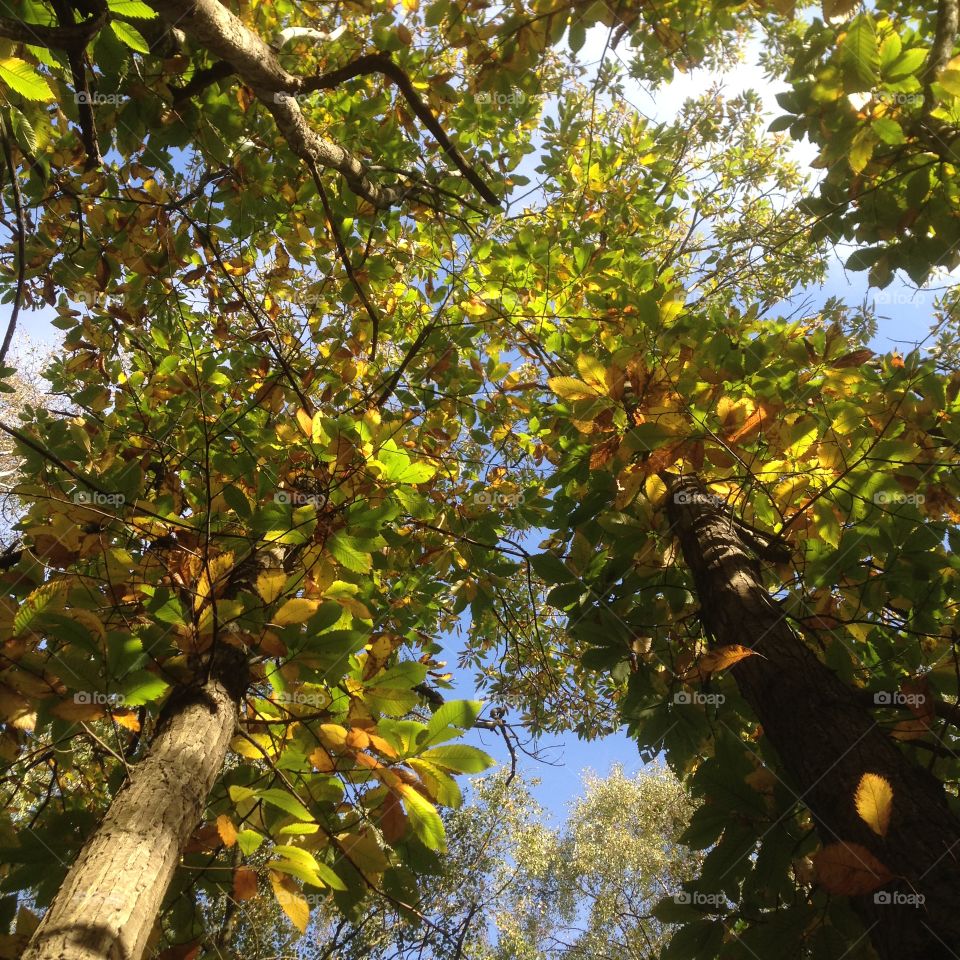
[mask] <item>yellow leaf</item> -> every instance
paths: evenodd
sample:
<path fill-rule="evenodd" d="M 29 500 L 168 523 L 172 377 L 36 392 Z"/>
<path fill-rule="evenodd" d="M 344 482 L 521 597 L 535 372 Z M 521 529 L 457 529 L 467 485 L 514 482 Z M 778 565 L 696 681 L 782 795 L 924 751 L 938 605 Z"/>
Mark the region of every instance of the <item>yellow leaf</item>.
<path fill-rule="evenodd" d="M 270 881 L 278 903 L 294 925 L 301 933 L 305 933 L 309 920 L 309 904 L 292 879 L 274 871 L 270 871 Z"/>
<path fill-rule="evenodd" d="M 856 896 L 872 892 L 893 878 L 893 874 L 866 848 L 855 843 L 839 842 L 825 846 L 815 858 L 816 875 L 820 885 L 830 893 L 847 896 Z"/>
<path fill-rule="evenodd" d="M 656 506 L 662 503 L 666 498 L 668 490 L 665 484 L 657 475 L 651 475 L 644 480 L 644 489 L 647 497 L 652 505 Z"/>
<path fill-rule="evenodd" d="M 599 397 L 598 391 L 582 381 L 572 377 L 553 377 L 548 379 L 548 385 L 553 392 L 562 399 L 569 400 L 592 399 Z"/>
<path fill-rule="evenodd" d="M 892 811 L 893 795 L 892 787 L 886 779 L 874 773 L 866 773 L 862 776 L 855 795 L 855 803 L 858 814 L 867 824 L 873 832 L 880 836 L 886 835 Z"/>
<path fill-rule="evenodd" d="M 223 814 L 217 817 L 216 824 L 219 835 L 225 846 L 229 848 L 235 844 L 237 839 L 237 831 L 231 819 L 227 815 Z"/>
<path fill-rule="evenodd" d="M 280 594 L 287 579 L 287 573 L 283 570 L 278 568 L 264 569 L 258 574 L 256 584 L 257 591 L 266 604 L 272 603 Z"/>
<path fill-rule="evenodd" d="M 198 586 L 194 609 L 199 611 L 208 597 L 215 592 L 217 587 L 222 588 L 224 575 L 232 568 L 234 556 L 233 552 L 226 552 L 210 559 L 204 568 Z"/>
<path fill-rule="evenodd" d="M 316 611 L 319 605 L 318 601 L 310 600 L 303 598 L 294 598 L 286 602 L 276 613 L 273 618 L 273 623 L 279 626 L 302 623 L 309 619 Z"/>
<path fill-rule="evenodd" d="M 296 416 L 299 426 L 306 437 L 311 438 L 312 436 L 313 418 L 305 409 L 298 409 Z"/>
<path fill-rule="evenodd" d="M 335 771 L 336 765 L 326 749 L 319 747 L 309 755 L 309 760 L 318 771 L 322 773 L 330 773 Z"/>
<path fill-rule="evenodd" d="M 599 392 L 605 393 L 607 389 L 606 369 L 600 361 L 593 357 L 581 353 L 576 359 L 576 367 L 584 381 Z"/>

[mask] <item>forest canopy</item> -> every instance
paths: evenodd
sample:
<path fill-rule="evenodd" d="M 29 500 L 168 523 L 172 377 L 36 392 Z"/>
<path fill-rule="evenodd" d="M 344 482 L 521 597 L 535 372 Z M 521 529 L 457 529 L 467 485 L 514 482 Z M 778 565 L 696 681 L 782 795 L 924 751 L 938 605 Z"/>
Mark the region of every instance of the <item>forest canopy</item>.
<path fill-rule="evenodd" d="M 960 93 L 957 4 L 664 1 L 653 4 L 554 1 L 10 0 L 0 12 L 0 475 L 4 540 L 0 560 L 0 923 L 0 959 L 173 960 L 267 956 L 513 958 L 626 956 L 670 960 L 945 960 L 960 957 L 958 546 Z M 592 741 L 618 730 L 633 742 L 623 769 L 593 780 L 555 828 L 528 792 L 538 737 Z M 915 295 L 893 350 L 875 303 L 888 289 Z M 761 89 L 725 95 L 719 82 L 746 62 Z M 45 363 L 18 339 L 25 328 L 50 333 Z"/>

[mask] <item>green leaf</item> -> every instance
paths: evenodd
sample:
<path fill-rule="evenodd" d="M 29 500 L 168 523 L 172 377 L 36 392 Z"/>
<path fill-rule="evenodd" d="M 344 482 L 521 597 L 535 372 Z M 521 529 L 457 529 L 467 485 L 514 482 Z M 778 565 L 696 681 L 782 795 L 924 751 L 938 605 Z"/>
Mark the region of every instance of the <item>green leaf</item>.
<path fill-rule="evenodd" d="M 446 845 L 445 832 L 443 823 L 435 807 L 411 786 L 407 784 L 402 784 L 400 790 L 411 826 L 416 836 L 430 849 L 445 853 Z"/>
<path fill-rule="evenodd" d="M 906 140 L 902 127 L 894 120 L 888 117 L 881 117 L 872 122 L 871 127 L 875 134 L 885 143 L 891 145 L 898 145 L 904 143 Z"/>
<path fill-rule="evenodd" d="M 136 670 L 129 674 L 122 680 L 120 688 L 126 706 L 139 706 L 157 699 L 165 693 L 169 686 L 168 682 L 147 670 Z"/>
<path fill-rule="evenodd" d="M 586 29 L 582 20 L 578 20 L 571 24 L 569 31 L 569 45 L 572 52 L 577 53 L 584 46 L 586 39 Z"/>
<path fill-rule="evenodd" d="M 122 21 L 114 20 L 109 24 L 112 30 L 119 40 L 135 51 L 146 54 L 150 53 L 149 43 L 134 27 Z"/>
<path fill-rule="evenodd" d="M 262 843 L 264 839 L 263 835 L 251 829 L 245 829 L 238 832 L 237 837 L 237 841 L 242 853 L 246 856 L 252 855 L 259 847 Z"/>
<path fill-rule="evenodd" d="M 341 531 L 339 531 L 327 540 L 326 547 L 338 562 L 348 570 L 360 573 L 368 573 L 372 568 L 372 560 L 369 554 L 362 549 L 360 542 Z"/>
<path fill-rule="evenodd" d="M 0 80 L 17 93 L 29 100 L 43 102 L 54 100 L 54 94 L 47 81 L 36 72 L 36 68 L 24 61 L 17 58 L 0 58 Z"/>
<path fill-rule="evenodd" d="M 108 0 L 108 8 L 111 12 L 124 17 L 128 17 L 136 19 L 153 19 L 158 16 L 154 10 L 141 0 Z"/>
<path fill-rule="evenodd" d="M 309 822 L 315 820 L 308 809 L 297 799 L 284 790 L 277 788 L 269 788 L 256 791 L 256 796 L 267 803 L 278 808 L 304 822 Z"/>
<path fill-rule="evenodd" d="M 875 21 L 871 15 L 865 13 L 857 17 L 851 25 L 841 47 L 845 92 L 850 93 L 867 91 L 873 88 L 879 79 L 880 53 Z"/>
<path fill-rule="evenodd" d="M 865 129 L 858 132 L 851 145 L 848 156 L 850 166 L 854 173 L 861 173 L 871 159 L 876 141 L 871 129 Z"/>
<path fill-rule="evenodd" d="M 438 766 L 460 773 L 478 773 L 495 765 L 495 760 L 486 753 L 478 748 L 464 744 L 451 745 L 435 747 L 421 754 L 422 758 Z"/>
<path fill-rule="evenodd" d="M 286 845 L 277 845 L 273 850 L 284 859 L 280 862 L 272 862 L 268 865 L 274 869 L 289 873 L 315 886 L 332 888 L 343 891 L 346 887 L 343 882 L 331 868 L 325 864 L 318 862 L 311 852 L 298 847 Z"/>
<path fill-rule="evenodd" d="M 427 727 L 424 743 L 432 742 L 435 736 L 452 726 L 464 730 L 472 727 L 483 707 L 483 701 L 463 700 L 445 702 L 432 716 Z"/>
<path fill-rule="evenodd" d="M 398 448 L 393 441 L 388 441 L 379 451 L 375 462 L 380 464 L 383 470 L 383 476 L 388 480 L 395 482 L 413 485 L 425 482 L 432 478 L 436 472 L 436 467 L 430 463 L 420 462 L 414 463 L 406 453 Z"/>

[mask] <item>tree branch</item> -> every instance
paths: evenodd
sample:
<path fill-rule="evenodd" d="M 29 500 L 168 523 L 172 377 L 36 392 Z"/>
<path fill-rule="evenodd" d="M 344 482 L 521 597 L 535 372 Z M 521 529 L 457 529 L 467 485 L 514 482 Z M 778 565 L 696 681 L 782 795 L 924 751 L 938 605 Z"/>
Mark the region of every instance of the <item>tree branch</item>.
<path fill-rule="evenodd" d="M 98 31 L 106 24 L 108 12 L 106 4 L 98 4 L 99 9 L 93 17 L 72 25 L 51 26 L 30 23 L 5 17 L 0 17 L 0 36 L 16 42 L 51 48 L 70 50 L 81 50 Z"/>
<path fill-rule="evenodd" d="M 387 209 L 407 196 L 407 187 L 386 187 L 373 182 L 363 164 L 342 146 L 315 133 L 306 120 L 294 95 L 332 88 L 350 78 L 376 72 L 382 73 L 397 84 L 413 110 L 438 141 L 450 159 L 487 202 L 499 207 L 500 201 L 484 183 L 453 144 L 415 89 L 404 71 L 385 54 L 371 54 L 360 57 L 343 68 L 318 77 L 304 78 L 289 73 L 280 63 L 271 47 L 217 0 L 150 0 L 158 13 L 204 47 L 224 65 L 216 64 L 176 93 L 176 101 L 181 101 L 211 83 L 235 72 L 272 114 L 277 125 L 293 152 L 305 162 L 337 170 L 343 176 L 352 191 L 378 208 Z"/>

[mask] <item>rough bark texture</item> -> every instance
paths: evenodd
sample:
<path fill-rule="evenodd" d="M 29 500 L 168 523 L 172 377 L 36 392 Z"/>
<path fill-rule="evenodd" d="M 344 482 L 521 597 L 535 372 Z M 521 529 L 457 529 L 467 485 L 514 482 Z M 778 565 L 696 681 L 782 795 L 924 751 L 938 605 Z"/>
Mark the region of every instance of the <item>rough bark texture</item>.
<path fill-rule="evenodd" d="M 160 907 L 178 865 L 183 845 L 201 819 L 210 790 L 221 769 L 237 723 L 239 700 L 246 686 L 246 663 L 240 653 L 227 647 L 217 658 L 208 680 L 199 686 L 174 691 L 159 720 L 158 731 L 145 758 L 134 767 L 129 781 L 115 797 L 102 823 L 84 846 L 23 955 L 22 960 L 138 960 L 143 956 Z"/>
<path fill-rule="evenodd" d="M 811 810 L 823 845 L 841 840 L 866 846 L 898 879 L 882 889 L 923 896 L 923 906 L 877 903 L 873 893 L 852 898 L 881 960 L 955 960 L 960 954 L 960 909 L 956 906 L 960 884 L 960 822 L 948 808 L 942 784 L 911 761 L 876 723 L 854 692 L 796 635 L 761 581 L 759 563 L 720 504 L 694 479 L 673 480 L 668 506 L 671 522 L 696 585 L 703 624 L 713 644 L 747 644 L 763 655 L 743 659 L 731 669 L 742 694 L 757 715 L 800 800 Z M 854 794 L 864 772 L 883 775 L 893 787 L 893 812 L 886 837 L 873 834 L 855 811 Z"/>

